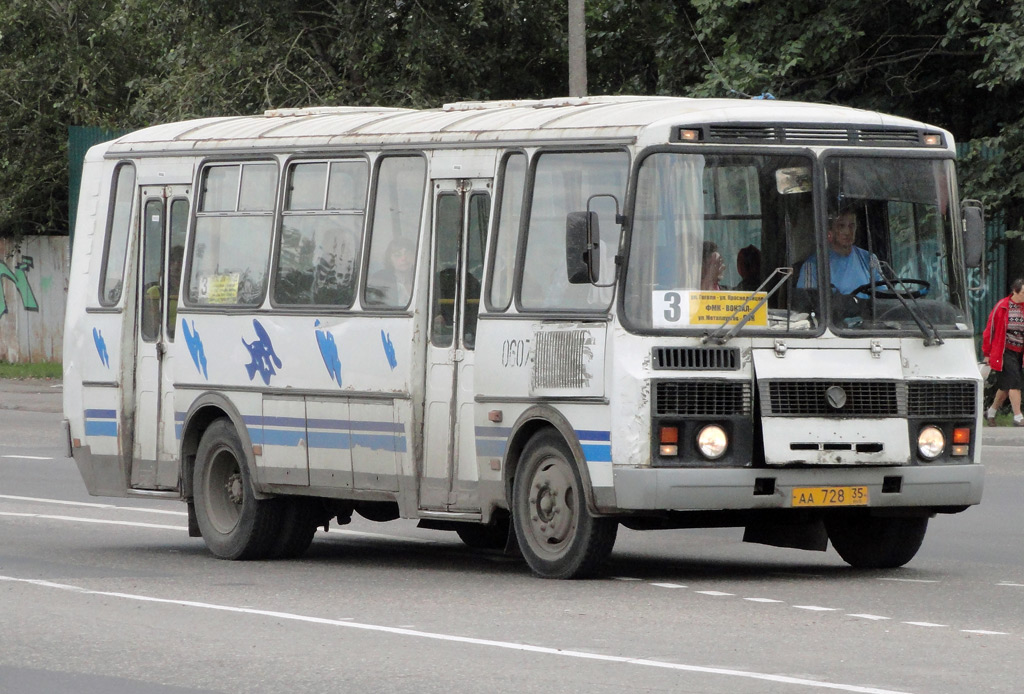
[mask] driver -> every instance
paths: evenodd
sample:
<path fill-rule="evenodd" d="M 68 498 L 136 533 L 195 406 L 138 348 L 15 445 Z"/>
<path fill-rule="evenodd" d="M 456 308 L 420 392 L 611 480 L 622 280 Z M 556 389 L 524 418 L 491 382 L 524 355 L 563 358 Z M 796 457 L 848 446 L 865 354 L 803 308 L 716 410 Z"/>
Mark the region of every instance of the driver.
<path fill-rule="evenodd" d="M 842 294 L 848 294 L 871 281 L 871 268 L 874 267 L 875 282 L 881 281 L 874 256 L 867 251 L 854 245 L 857 229 L 857 216 L 851 208 L 841 208 L 837 213 L 830 215 L 827 236 L 829 247 L 830 276 L 832 287 Z M 817 286 L 817 255 L 812 253 L 803 264 L 797 283 L 797 288 L 813 288 Z"/>

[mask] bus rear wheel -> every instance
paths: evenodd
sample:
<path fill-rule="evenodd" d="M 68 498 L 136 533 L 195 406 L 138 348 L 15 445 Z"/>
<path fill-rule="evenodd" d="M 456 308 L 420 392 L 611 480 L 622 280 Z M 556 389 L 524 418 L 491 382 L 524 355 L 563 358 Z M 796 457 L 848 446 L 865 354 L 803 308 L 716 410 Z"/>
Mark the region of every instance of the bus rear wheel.
<path fill-rule="evenodd" d="M 895 568 L 905 565 L 914 557 L 922 544 L 927 530 L 928 517 L 880 517 L 857 513 L 837 515 L 824 519 L 830 541 L 842 559 L 852 566 L 858 568 Z"/>
<path fill-rule="evenodd" d="M 281 527 L 281 506 L 276 499 L 260 500 L 256 498 L 241 441 L 232 423 L 225 418 L 212 423 L 203 435 L 198 448 L 193 476 L 193 488 L 196 517 L 202 536 L 211 553 L 221 559 L 258 559 L 267 557 L 273 549 Z"/>
<path fill-rule="evenodd" d="M 513 484 L 513 522 L 520 549 L 530 568 L 540 577 L 564 579 L 585 577 L 592 574 L 610 553 L 615 541 L 618 525 L 616 520 L 592 516 L 587 509 L 582 480 L 573 455 L 561 437 L 551 430 L 534 437 L 526 446 Z"/>
<path fill-rule="evenodd" d="M 311 544 L 318 527 L 318 516 L 315 501 L 303 497 L 287 498 L 279 499 L 281 517 L 279 531 L 268 555 L 271 558 L 289 559 L 299 557 L 304 554 Z"/>

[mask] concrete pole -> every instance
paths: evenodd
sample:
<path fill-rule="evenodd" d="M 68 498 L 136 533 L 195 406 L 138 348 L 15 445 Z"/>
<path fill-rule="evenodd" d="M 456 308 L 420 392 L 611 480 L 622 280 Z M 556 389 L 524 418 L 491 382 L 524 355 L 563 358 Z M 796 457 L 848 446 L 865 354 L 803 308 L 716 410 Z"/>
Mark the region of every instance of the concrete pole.
<path fill-rule="evenodd" d="M 585 22 L 585 0 L 568 0 L 568 37 L 569 59 L 569 96 L 574 97 L 582 97 L 587 95 L 587 76 Z"/>

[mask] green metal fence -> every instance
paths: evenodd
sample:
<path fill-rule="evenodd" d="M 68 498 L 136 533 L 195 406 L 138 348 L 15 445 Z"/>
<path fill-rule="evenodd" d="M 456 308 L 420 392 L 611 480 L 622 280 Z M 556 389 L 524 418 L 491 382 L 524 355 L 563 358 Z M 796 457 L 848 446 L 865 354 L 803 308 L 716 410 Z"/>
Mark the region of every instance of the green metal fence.
<path fill-rule="evenodd" d="M 130 131 L 127 130 L 85 126 L 68 126 L 69 185 L 69 234 L 72 247 L 75 227 L 75 219 L 77 211 L 84 159 L 89 148 L 96 144 L 114 139 Z"/>
<path fill-rule="evenodd" d="M 980 355 L 981 335 L 985 327 L 989 313 L 997 301 L 1008 294 L 1007 259 L 1007 247 L 1005 242 L 1006 228 L 1005 220 L 1000 216 L 986 216 L 986 241 L 984 282 L 980 270 L 969 270 L 970 286 L 979 288 L 969 293 L 969 303 L 974 330 L 977 351 Z M 984 147 L 979 151 L 983 159 L 992 159 L 997 155 L 997 151 Z M 967 152 L 971 143 L 957 143 L 957 155 L 963 157 Z"/>

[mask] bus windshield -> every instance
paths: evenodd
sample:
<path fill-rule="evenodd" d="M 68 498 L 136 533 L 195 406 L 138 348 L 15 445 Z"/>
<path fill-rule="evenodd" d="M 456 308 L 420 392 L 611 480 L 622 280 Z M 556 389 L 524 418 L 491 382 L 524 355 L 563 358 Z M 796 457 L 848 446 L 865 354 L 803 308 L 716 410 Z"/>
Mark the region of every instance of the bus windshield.
<path fill-rule="evenodd" d="M 762 298 L 783 276 L 771 274 L 777 268 L 790 268 L 815 252 L 812 159 L 803 155 L 693 154 L 664 152 L 647 156 L 640 166 L 629 260 L 624 289 L 625 321 L 637 329 L 716 329 L 731 318 L 736 308 L 754 296 Z M 812 292 L 795 295 L 792 274 L 786 286 L 781 286 L 745 327 L 787 331 L 808 331 L 814 328 L 819 303 Z"/>
<path fill-rule="evenodd" d="M 954 270 L 951 203 L 954 198 L 952 162 L 941 160 L 836 155 L 825 159 L 823 188 L 814 177 L 812 159 L 806 155 L 698 154 L 663 152 L 647 156 L 641 163 L 623 301 L 625 322 L 637 330 L 694 329 L 706 331 L 734 326 L 751 313 L 742 330 L 816 334 L 826 321 L 835 332 L 925 332 L 969 329 L 962 280 Z M 822 195 L 825 215 L 823 234 L 816 231 L 815 195 Z"/>
<path fill-rule="evenodd" d="M 827 217 L 826 245 L 821 256 L 828 257 L 829 288 L 833 297 L 830 315 L 834 329 L 879 332 L 914 329 L 922 325 L 939 329 L 966 329 L 969 322 L 964 300 L 963 279 L 955 272 L 952 207 L 954 199 L 952 161 L 909 158 L 832 156 L 825 160 L 825 190 Z M 802 286 L 816 286 L 811 272 L 802 270 L 797 282 Z"/>

